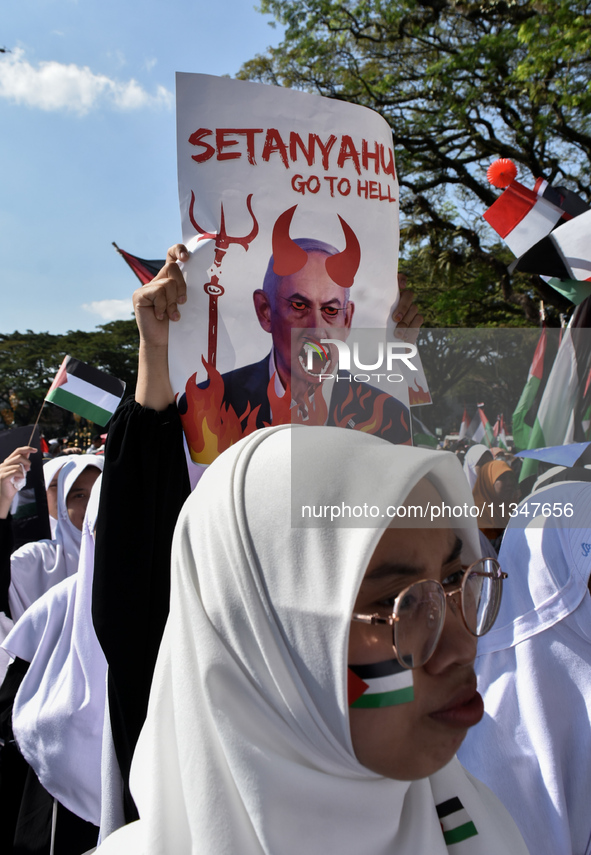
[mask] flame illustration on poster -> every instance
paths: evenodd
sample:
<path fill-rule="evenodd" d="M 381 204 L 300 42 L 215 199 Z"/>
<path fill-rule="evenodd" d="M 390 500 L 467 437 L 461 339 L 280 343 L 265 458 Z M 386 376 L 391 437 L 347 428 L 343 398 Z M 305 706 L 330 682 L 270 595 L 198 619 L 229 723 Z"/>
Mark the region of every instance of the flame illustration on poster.
<path fill-rule="evenodd" d="M 191 256 L 183 266 L 188 288 L 180 322 L 170 325 L 170 374 L 192 461 L 206 465 L 228 447 L 259 427 L 289 423 L 338 425 L 374 433 L 395 442 L 410 443 L 409 395 L 407 382 L 395 370 L 341 370 L 335 344 L 322 345 L 323 338 L 352 342 L 358 330 L 380 330 L 387 337 L 387 324 L 399 297 L 397 282 L 399 191 L 390 129 L 382 117 L 366 108 L 282 88 L 196 74 L 177 74 L 177 132 L 179 192 L 183 240 Z"/>

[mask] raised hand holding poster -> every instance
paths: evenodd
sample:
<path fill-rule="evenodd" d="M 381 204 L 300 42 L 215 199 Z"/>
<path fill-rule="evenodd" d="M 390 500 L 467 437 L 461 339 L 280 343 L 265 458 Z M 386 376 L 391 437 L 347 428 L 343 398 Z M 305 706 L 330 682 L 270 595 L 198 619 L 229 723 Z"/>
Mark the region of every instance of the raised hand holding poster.
<path fill-rule="evenodd" d="M 335 424 L 376 433 L 396 442 L 410 441 L 407 383 L 395 381 L 397 360 L 413 356 L 413 346 L 400 344 L 398 353 L 381 348 L 385 373 L 370 371 L 378 364 L 375 345 L 355 339 L 354 331 L 385 330 L 398 296 L 398 185 L 389 126 L 377 113 L 363 107 L 282 88 L 196 74 L 177 74 L 178 176 L 183 238 L 191 257 L 184 265 L 188 297 L 179 322 L 171 327 L 170 374 L 192 460 L 206 464 L 243 436 L 265 425 L 286 423 Z M 343 353 L 348 356 L 349 370 L 343 371 Z"/>

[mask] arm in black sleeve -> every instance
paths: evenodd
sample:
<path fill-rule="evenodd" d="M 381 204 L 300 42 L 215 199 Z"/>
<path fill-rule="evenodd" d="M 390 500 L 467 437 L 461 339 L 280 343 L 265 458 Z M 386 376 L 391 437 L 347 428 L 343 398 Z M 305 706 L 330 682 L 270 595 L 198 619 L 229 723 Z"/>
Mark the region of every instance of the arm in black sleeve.
<path fill-rule="evenodd" d="M 96 551 L 93 593 L 93 622 L 109 666 L 108 691 L 114 744 L 126 789 L 126 815 L 129 822 L 137 815 L 127 788 L 132 754 L 145 718 L 154 665 L 169 608 L 170 580 L 170 559 L 173 531 L 181 508 L 190 491 L 180 418 L 175 405 L 162 412 L 145 408 L 129 399 L 117 411 L 109 428 L 96 536 Z"/>
<path fill-rule="evenodd" d="M 13 549 L 13 538 L 10 514 L 6 519 L 0 519 L 0 611 L 2 611 L 9 617 L 11 617 L 8 599 L 8 593 L 10 582 L 11 565 L 10 560 Z"/>

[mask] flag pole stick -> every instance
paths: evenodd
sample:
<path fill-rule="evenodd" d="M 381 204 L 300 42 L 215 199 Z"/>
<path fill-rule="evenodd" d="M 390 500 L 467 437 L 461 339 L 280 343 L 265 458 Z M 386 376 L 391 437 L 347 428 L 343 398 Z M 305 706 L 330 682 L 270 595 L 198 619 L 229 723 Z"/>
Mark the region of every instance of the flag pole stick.
<path fill-rule="evenodd" d="M 41 414 L 43 410 L 45 402 L 46 399 L 44 399 L 36 420 L 33 427 L 30 438 L 29 439 L 28 445 L 31 446 L 31 444 L 34 434 L 39 422 Z"/>

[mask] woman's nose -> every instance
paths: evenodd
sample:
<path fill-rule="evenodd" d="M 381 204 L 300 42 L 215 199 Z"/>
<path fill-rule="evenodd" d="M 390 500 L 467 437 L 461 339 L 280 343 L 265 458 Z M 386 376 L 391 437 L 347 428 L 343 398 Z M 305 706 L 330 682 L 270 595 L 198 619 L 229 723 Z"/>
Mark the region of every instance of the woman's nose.
<path fill-rule="evenodd" d="M 462 615 L 460 603 L 460 592 L 458 591 L 451 597 L 446 598 L 446 614 L 443 629 L 437 646 L 433 654 L 424 667 L 429 673 L 436 674 L 441 673 L 453 665 L 464 665 L 471 664 L 475 659 L 477 648 L 477 638 L 471 634 L 467 628 Z"/>

